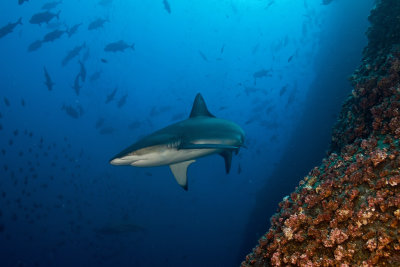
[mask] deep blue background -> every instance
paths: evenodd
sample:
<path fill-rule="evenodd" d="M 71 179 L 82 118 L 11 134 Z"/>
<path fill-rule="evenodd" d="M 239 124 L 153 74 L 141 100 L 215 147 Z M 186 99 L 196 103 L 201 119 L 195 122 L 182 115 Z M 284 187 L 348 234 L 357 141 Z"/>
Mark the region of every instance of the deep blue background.
<path fill-rule="evenodd" d="M 86 1 L 66 0 L 52 12 L 61 11 L 59 20 L 55 19 L 48 25 L 31 25 L 29 20 L 46 1 L 31 0 L 19 6 L 17 0 L 0 2 L 0 27 L 21 17 L 23 25 L 18 25 L 13 32 L 0 40 L 0 180 L 0 261 L 2 266 L 235 266 L 255 243 L 258 236 L 268 228 L 267 219 L 276 208 L 275 200 L 262 199 L 263 190 L 272 180 L 274 196 L 280 199 L 290 192 L 309 168 L 318 163 L 329 143 L 330 130 L 341 103 L 350 91 L 346 78 L 359 62 L 366 41 L 364 35 L 367 25 L 367 16 L 373 1 L 355 0 L 338 0 L 323 6 L 319 0 L 290 1 L 237 0 L 169 1 L 171 13 L 166 12 L 162 1 L 132 1 L 114 0 L 102 6 L 95 0 Z M 189 168 L 189 191 L 185 192 L 176 183 L 168 167 L 149 168 L 119 167 L 109 165 L 108 160 L 115 154 L 142 136 L 188 116 L 196 92 L 202 92 L 211 113 L 219 117 L 231 120 L 242 126 L 246 133 L 246 146 L 233 161 L 231 173 L 226 176 L 222 157 L 214 156 L 200 159 Z M 33 52 L 26 51 L 29 45 L 57 27 L 63 30 L 77 23 L 83 24 L 71 38 L 65 35 Z M 104 52 L 104 46 L 119 40 L 135 44 L 136 49 L 117 53 Z M 78 97 L 72 87 L 80 69 L 78 59 L 84 62 L 88 76 Z M 72 48 L 85 43 L 87 47 L 63 68 L 61 61 Z M 63 105 L 81 106 L 84 112 L 80 118 L 72 118 L 62 109 Z M 309 140 L 301 148 L 310 152 L 295 156 L 303 161 L 291 157 L 297 140 Z M 109 19 L 102 28 L 89 32 L 88 25 L 97 18 Z M 279 170 L 296 169 L 289 182 L 280 182 Z M 49 92 L 44 84 L 43 66 L 47 69 L 55 85 Z M 262 70 L 269 70 L 270 76 L 255 79 L 254 74 Z M 106 104 L 105 99 L 117 87 L 116 100 Z M 119 108 L 116 102 L 127 93 L 127 104 Z M 319 123 L 308 122 L 309 114 L 320 115 Z M 89 76 L 101 70 L 101 77 L 92 83 Z M 121 232 L 106 234 L 98 230 L 107 227 Z M 138 231 L 123 230 L 126 225 L 139 227 Z M 97 130 L 96 121 L 104 118 L 104 125 Z M 257 210 L 261 202 L 265 207 Z"/>

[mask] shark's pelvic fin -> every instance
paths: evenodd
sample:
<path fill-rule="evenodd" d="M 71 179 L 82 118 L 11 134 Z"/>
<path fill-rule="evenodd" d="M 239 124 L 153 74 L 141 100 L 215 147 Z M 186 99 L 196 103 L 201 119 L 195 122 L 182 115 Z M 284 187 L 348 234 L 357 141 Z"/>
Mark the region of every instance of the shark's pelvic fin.
<path fill-rule="evenodd" d="M 208 110 L 205 102 L 201 94 L 199 93 L 198 92 L 194 101 L 192 109 L 190 114 L 190 118 L 196 117 L 199 116 L 215 117 L 215 116 L 211 114 Z"/>
<path fill-rule="evenodd" d="M 170 167 L 171 170 L 175 178 L 178 183 L 183 189 L 187 191 L 188 190 L 187 177 L 187 169 L 190 164 L 196 161 L 194 160 L 190 160 L 188 161 L 180 162 L 175 164 L 171 164 Z"/>
<path fill-rule="evenodd" d="M 232 156 L 232 151 L 230 150 L 226 150 L 220 153 L 220 155 L 224 158 L 225 162 L 225 167 L 227 175 L 228 174 L 230 170 L 231 166 Z"/>

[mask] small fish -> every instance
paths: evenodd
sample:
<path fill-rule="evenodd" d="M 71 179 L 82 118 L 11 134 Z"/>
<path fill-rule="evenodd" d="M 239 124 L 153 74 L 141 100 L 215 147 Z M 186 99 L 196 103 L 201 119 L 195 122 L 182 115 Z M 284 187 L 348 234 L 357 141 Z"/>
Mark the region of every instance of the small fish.
<path fill-rule="evenodd" d="M 274 107 L 275 106 L 269 106 L 266 110 L 265 112 L 267 113 L 265 114 L 269 114 L 273 111 Z"/>
<path fill-rule="evenodd" d="M 79 85 L 80 73 L 78 73 L 75 78 L 73 87 L 72 87 L 74 90 L 77 96 L 79 96 L 80 90 L 82 88 L 80 84 Z"/>
<path fill-rule="evenodd" d="M 78 56 L 83 48 L 86 47 L 86 43 L 84 43 L 81 45 L 76 47 L 69 51 L 62 61 L 62 66 L 66 66 L 67 65 L 69 61 Z"/>
<path fill-rule="evenodd" d="M 4 37 L 13 31 L 17 25 L 22 25 L 22 18 L 19 18 L 17 22 L 14 23 L 10 22 L 6 25 L 1 28 L 0 29 L 0 39 Z"/>
<path fill-rule="evenodd" d="M 60 38 L 61 38 L 61 36 L 65 33 L 67 32 L 65 31 L 64 31 L 56 29 L 57 30 L 52 31 L 48 33 L 43 37 L 42 42 L 52 42 Z"/>
<path fill-rule="evenodd" d="M 63 105 L 62 108 L 66 113 L 68 115 L 71 117 L 76 119 L 83 115 L 83 108 L 79 105 L 75 108 L 69 105 Z"/>
<path fill-rule="evenodd" d="M 67 30 L 67 33 L 69 38 L 76 33 L 79 28 L 82 24 L 83 23 L 79 23 L 72 26 L 72 27 Z"/>
<path fill-rule="evenodd" d="M 254 116 L 252 117 L 245 122 L 246 126 L 247 125 L 254 122 L 255 120 L 256 122 L 256 117 Z"/>
<path fill-rule="evenodd" d="M 126 94 L 122 96 L 119 100 L 117 104 L 118 108 L 120 108 L 125 105 L 128 95 L 129 94 Z"/>
<path fill-rule="evenodd" d="M 108 63 L 108 60 L 104 58 L 101 58 L 101 62 L 104 63 Z"/>
<path fill-rule="evenodd" d="M 26 104 L 24 99 L 22 97 L 21 102 L 21 106 L 25 107 Z"/>
<path fill-rule="evenodd" d="M 258 92 L 260 89 L 258 88 L 245 86 L 244 89 L 245 87 L 245 92 L 248 97 L 250 94 Z"/>
<path fill-rule="evenodd" d="M 42 40 L 38 40 L 36 41 L 35 41 L 29 45 L 28 50 L 30 52 L 32 52 L 38 50 L 42 45 Z"/>
<path fill-rule="evenodd" d="M 30 0 L 18 0 L 18 4 L 21 5 L 25 2 L 28 2 Z"/>
<path fill-rule="evenodd" d="M 198 50 L 199 54 L 204 61 L 208 62 L 208 60 L 204 53 L 203 52 L 199 50 L 199 52 Z"/>
<path fill-rule="evenodd" d="M 44 83 L 50 92 L 53 88 L 54 82 L 52 80 L 46 68 L 47 67 L 43 67 L 45 77 L 45 81 Z"/>
<path fill-rule="evenodd" d="M 239 162 L 237 173 L 240 174 L 241 174 L 242 170 L 240 163 Z"/>
<path fill-rule="evenodd" d="M 171 14 L 171 10 L 169 2 L 167 0 L 163 0 L 163 4 L 166 11 L 170 14 Z"/>
<path fill-rule="evenodd" d="M 265 8 L 265 10 L 267 10 L 273 5 L 275 1 L 274 0 L 270 0 Z"/>
<path fill-rule="evenodd" d="M 253 78 L 261 78 L 263 77 L 270 76 L 270 70 L 261 69 L 260 71 L 257 71 L 253 73 Z"/>
<path fill-rule="evenodd" d="M 42 10 L 50 10 L 56 8 L 60 3 L 61 5 L 62 1 L 54 1 L 52 2 L 48 2 L 42 5 Z"/>
<path fill-rule="evenodd" d="M 282 87 L 279 94 L 281 96 L 283 96 L 287 90 L 287 87 L 289 86 L 286 85 Z"/>
<path fill-rule="evenodd" d="M 47 11 L 43 12 L 42 12 L 34 14 L 29 21 L 32 24 L 37 24 L 42 25 L 40 24 L 44 23 L 48 24 L 53 18 L 55 18 L 59 19 L 59 15 L 61 11 L 57 12 L 59 13 L 54 13 Z"/>
<path fill-rule="evenodd" d="M 105 22 L 107 22 L 110 20 L 106 19 L 99 18 L 95 20 L 90 23 L 88 27 L 88 30 L 94 30 L 100 28 L 102 28 Z"/>
<path fill-rule="evenodd" d="M 257 71 L 253 73 L 254 83 L 255 85 L 256 83 L 256 79 L 262 78 L 265 77 L 271 76 L 270 71 L 271 70 L 260 69 L 262 70 Z"/>
<path fill-rule="evenodd" d="M 79 75 L 80 75 L 82 83 L 83 82 L 85 82 L 86 78 L 86 69 L 84 65 L 81 61 L 79 61 L 80 67 L 80 71 Z"/>
<path fill-rule="evenodd" d="M 291 55 L 288 59 L 288 62 L 291 62 L 294 56 L 295 55 Z"/>
<path fill-rule="evenodd" d="M 98 72 L 94 72 L 90 77 L 90 82 L 93 82 L 99 79 L 101 75 L 102 71 L 96 71 Z"/>
<path fill-rule="evenodd" d="M 225 46 L 225 44 L 223 44 L 220 50 L 220 54 L 223 54 Z"/>
<path fill-rule="evenodd" d="M 105 46 L 104 51 L 109 52 L 122 52 L 126 50 L 128 48 L 132 48 L 130 49 L 135 50 L 135 45 L 133 42 L 132 45 L 127 44 L 125 41 L 121 40 L 120 41 L 114 42 L 109 44 Z"/>
<path fill-rule="evenodd" d="M 7 107 L 11 106 L 10 105 L 10 103 L 7 97 L 4 97 L 4 102 Z"/>
<path fill-rule="evenodd" d="M 96 129 L 98 129 L 102 127 L 105 121 L 105 119 L 103 118 L 99 118 L 96 123 L 95 126 Z"/>
<path fill-rule="evenodd" d="M 114 99 L 114 98 L 118 89 L 116 88 L 115 88 L 112 93 L 107 96 L 105 104 L 106 102 L 106 104 L 110 102 Z"/>

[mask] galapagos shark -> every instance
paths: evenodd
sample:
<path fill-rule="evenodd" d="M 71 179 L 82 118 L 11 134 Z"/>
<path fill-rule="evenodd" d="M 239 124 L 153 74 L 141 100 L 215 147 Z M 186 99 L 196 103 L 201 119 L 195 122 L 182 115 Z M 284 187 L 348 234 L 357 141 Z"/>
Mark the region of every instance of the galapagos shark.
<path fill-rule="evenodd" d="M 188 190 L 187 175 L 187 168 L 191 164 L 198 158 L 213 154 L 219 154 L 225 159 L 225 167 L 226 173 L 229 173 L 232 157 L 232 152 L 238 153 L 239 149 L 244 144 L 244 132 L 240 126 L 228 120 L 217 118 L 208 111 L 206 104 L 200 93 L 198 93 L 195 99 L 189 118 L 161 129 L 143 138 L 122 151 L 111 159 L 110 163 L 114 165 L 130 165 L 138 167 L 148 167 L 169 165 L 172 172 L 177 182 L 183 189 Z"/>

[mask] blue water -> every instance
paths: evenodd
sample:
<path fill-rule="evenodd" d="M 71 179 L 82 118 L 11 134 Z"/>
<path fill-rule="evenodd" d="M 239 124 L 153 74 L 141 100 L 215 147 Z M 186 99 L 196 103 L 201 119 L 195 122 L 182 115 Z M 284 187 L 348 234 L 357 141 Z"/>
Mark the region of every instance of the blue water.
<path fill-rule="evenodd" d="M 0 258 L 1 266 L 237 266 L 253 244 L 251 239 L 247 248 L 243 243 L 249 235 L 248 222 L 252 217 L 257 194 L 287 154 L 289 141 L 296 137 L 298 124 L 314 93 L 316 79 L 320 91 L 334 86 L 336 80 L 317 80 L 323 67 L 321 57 L 327 62 L 344 62 L 351 71 L 336 79 L 341 87 L 361 57 L 361 52 L 366 43 L 363 33 L 368 25 L 366 18 L 373 1 L 337 0 L 323 6 L 320 0 L 289 1 L 285 0 L 168 1 L 169 10 L 163 1 L 84 0 L 65 0 L 49 12 L 61 13 L 47 24 L 37 25 L 29 22 L 34 14 L 40 13 L 46 1 L 30 0 L 19 5 L 16 0 L 0 2 L 0 28 L 21 18 L 23 25 L 16 25 L 13 31 L 0 39 Z M 231 173 L 226 175 L 223 159 L 217 155 L 199 159 L 188 169 L 189 191 L 185 191 L 177 184 L 168 167 L 142 168 L 109 165 L 109 159 L 121 150 L 147 134 L 188 117 L 195 95 L 202 92 L 211 114 L 238 123 L 246 133 L 245 147 L 233 159 Z M 30 45 L 56 29 L 64 31 L 81 22 L 77 32 L 70 37 L 65 33 L 52 42 L 46 42 L 36 51 L 28 51 Z M 338 109 L 326 111 L 327 124 L 323 126 L 324 132 L 309 128 L 309 134 L 328 136 Z M 120 40 L 136 48 L 113 53 L 104 50 L 105 46 Z M 79 60 L 87 72 L 85 81 L 79 75 L 80 95 L 72 88 L 81 68 Z M 80 52 L 63 66 L 62 62 L 69 52 L 79 46 L 83 46 Z M 87 27 L 98 18 L 105 19 L 104 26 L 92 30 Z M 54 84 L 51 91 L 45 84 L 44 66 Z M 340 93 L 331 101 L 338 104 L 346 98 L 347 93 Z M 329 138 L 319 146 L 319 152 L 329 146 Z M 278 187 L 274 191 L 281 192 L 282 198 L 289 192 Z M 117 88 L 114 99 L 106 103 L 107 98 Z M 338 66 L 326 64 L 333 74 Z M 98 71 L 98 80 L 93 76 Z M 343 21 L 354 22 L 347 25 Z"/>

